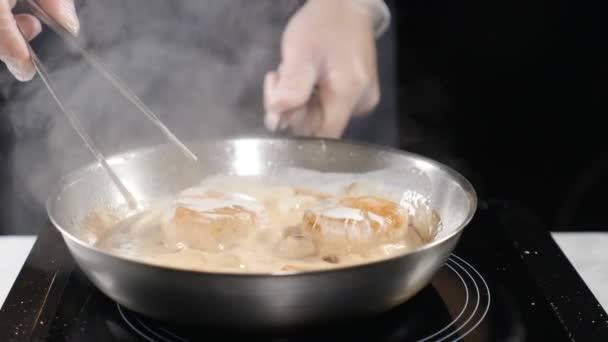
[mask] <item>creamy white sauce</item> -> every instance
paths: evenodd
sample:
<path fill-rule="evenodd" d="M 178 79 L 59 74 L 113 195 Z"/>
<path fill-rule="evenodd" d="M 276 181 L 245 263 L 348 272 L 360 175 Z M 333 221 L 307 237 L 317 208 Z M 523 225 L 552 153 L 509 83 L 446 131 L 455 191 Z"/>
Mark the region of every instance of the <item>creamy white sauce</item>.
<path fill-rule="evenodd" d="M 226 176 L 225 180 L 230 186 L 216 188 L 226 190 L 226 196 L 219 198 L 201 198 L 204 186 L 186 190 L 175 200 L 159 204 L 144 212 L 108 226 L 107 220 L 94 219 L 88 222 L 89 231 L 97 234 L 95 245 L 105 250 L 141 261 L 175 268 L 211 272 L 233 272 L 278 273 L 308 271 L 366 263 L 402 254 L 418 248 L 432 240 L 423 236 L 435 236 L 440 222 L 430 219 L 417 219 L 428 226 L 422 227 L 410 226 L 399 240 L 386 243 L 371 244 L 368 250 L 340 255 L 321 255 L 309 236 L 296 231 L 308 209 L 326 217 L 344 220 L 345 224 L 329 224 L 322 227 L 323 233 L 333 237 L 343 237 L 351 239 L 369 239 L 379 232 L 372 230 L 370 222 L 375 221 L 382 229 L 386 218 L 367 211 L 327 203 L 326 198 L 338 198 L 347 194 L 349 187 L 345 187 L 340 191 L 324 193 L 317 190 L 292 187 L 284 184 L 268 184 L 258 179 Z M 226 215 L 213 212 L 218 209 L 237 206 L 255 213 L 265 213 L 265 218 L 258 227 L 248 227 L 252 233 L 245 236 L 237 235 L 233 244 L 219 247 L 217 251 L 207 251 L 187 247 L 188 241 L 168 242 L 162 229 L 163 221 L 171 218 L 177 206 L 182 206 L 210 217 Z M 417 212 L 418 216 L 435 212 L 427 209 Z M 204 226 L 196 234 L 205 234 Z"/>

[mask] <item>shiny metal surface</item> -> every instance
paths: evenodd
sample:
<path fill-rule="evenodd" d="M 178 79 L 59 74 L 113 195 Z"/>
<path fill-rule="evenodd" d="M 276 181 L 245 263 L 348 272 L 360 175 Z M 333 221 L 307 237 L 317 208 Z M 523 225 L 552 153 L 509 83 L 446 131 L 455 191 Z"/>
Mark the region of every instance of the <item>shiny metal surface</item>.
<path fill-rule="evenodd" d="M 467 180 L 449 168 L 417 155 L 366 145 L 331 140 L 280 138 L 247 138 L 191 144 L 200 161 L 198 170 L 173 147 L 165 146 L 132 152 L 110 158 L 110 164 L 138 200 L 149 201 L 175 192 L 191 185 L 207 175 L 223 172 L 242 174 L 264 174 L 286 167 L 302 167 L 321 171 L 344 172 L 362 172 L 397 166 L 423 170 L 432 184 L 427 194 L 444 221 L 444 233 L 434 242 L 412 253 L 381 262 L 334 270 L 284 275 L 250 274 L 216 274 L 178 270 L 139 263 L 98 250 L 79 239 L 82 217 L 94 209 L 114 206 L 125 201 L 99 166 L 93 165 L 67 176 L 50 196 L 47 207 L 50 218 L 62 234 L 67 246 L 81 268 L 96 286 L 109 297 L 133 310 L 154 318 L 192 324 L 222 325 L 234 328 L 285 328 L 375 314 L 401 304 L 427 285 L 433 275 L 445 261 L 456 245 L 464 228 L 473 216 L 477 205 L 475 192 Z"/>

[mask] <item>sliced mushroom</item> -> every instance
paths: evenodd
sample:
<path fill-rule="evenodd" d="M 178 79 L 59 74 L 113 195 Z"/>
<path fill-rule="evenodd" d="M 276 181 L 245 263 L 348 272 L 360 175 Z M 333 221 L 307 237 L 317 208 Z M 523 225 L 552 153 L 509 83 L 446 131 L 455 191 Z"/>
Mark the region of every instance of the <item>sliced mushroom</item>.
<path fill-rule="evenodd" d="M 322 258 L 325 262 L 333 264 L 335 264 L 339 263 L 339 258 L 337 256 L 333 255 L 329 255 Z"/>
<path fill-rule="evenodd" d="M 302 234 L 296 227 L 287 229 L 282 239 L 278 243 L 276 247 L 276 253 L 281 257 L 289 259 L 297 259 L 315 255 L 317 253 L 317 249 L 311 237 Z"/>
<path fill-rule="evenodd" d="M 281 269 L 281 271 L 307 271 L 312 270 L 312 268 L 298 265 L 284 265 Z"/>
<path fill-rule="evenodd" d="M 418 234 L 423 240 L 423 242 L 428 242 L 432 241 L 435 237 L 438 231 L 440 223 L 440 218 L 438 214 L 435 210 L 430 207 L 426 205 L 420 205 L 415 208 L 414 212 L 411 216 L 411 224 Z"/>

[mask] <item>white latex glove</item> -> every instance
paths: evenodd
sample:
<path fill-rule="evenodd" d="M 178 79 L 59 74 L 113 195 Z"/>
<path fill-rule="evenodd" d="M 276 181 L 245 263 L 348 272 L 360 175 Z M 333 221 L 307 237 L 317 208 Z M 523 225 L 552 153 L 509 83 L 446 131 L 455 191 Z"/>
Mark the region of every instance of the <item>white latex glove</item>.
<path fill-rule="evenodd" d="M 27 14 L 19 14 L 13 15 L 12 9 L 15 5 L 17 0 L 0 0 L 0 60 L 5 63 L 9 71 L 20 81 L 27 81 L 32 79 L 35 74 L 35 70 L 31 62 L 29 53 L 24 36 L 29 41 L 38 35 L 41 31 L 41 24 L 34 16 Z M 46 12 L 56 20 L 65 28 L 73 34 L 77 36 L 79 29 L 79 23 L 76 13 L 73 0 L 39 0 L 38 3 Z"/>
<path fill-rule="evenodd" d="M 306 4 L 292 17 L 283 34 L 281 53 L 282 60 L 278 70 L 267 73 L 264 84 L 265 124 L 270 131 L 288 128 L 293 134 L 337 138 L 342 135 L 351 117 L 367 114 L 377 106 L 380 98 L 376 59 L 376 34 L 386 29 L 387 21 L 378 23 L 378 6 L 385 6 L 380 0 L 308 0 Z M 311 94 L 316 87 L 318 92 L 317 106 Z"/>

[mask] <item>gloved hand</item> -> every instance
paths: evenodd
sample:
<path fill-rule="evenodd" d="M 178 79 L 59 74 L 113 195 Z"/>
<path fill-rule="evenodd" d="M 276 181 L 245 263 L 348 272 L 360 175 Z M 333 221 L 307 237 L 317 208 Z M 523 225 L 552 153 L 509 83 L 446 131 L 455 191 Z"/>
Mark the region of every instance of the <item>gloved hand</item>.
<path fill-rule="evenodd" d="M 377 73 L 375 40 L 378 33 L 386 28 L 388 12 L 384 13 L 384 22 L 378 23 L 378 5 L 385 6 L 381 0 L 308 0 L 306 4 L 292 17 L 283 34 L 281 53 L 282 60 L 278 69 L 267 74 L 264 82 L 265 124 L 270 131 L 287 128 L 295 134 L 337 138 L 341 136 L 352 116 L 365 115 L 376 107 L 380 98 L 380 92 Z M 310 96 L 314 93 L 318 93 L 318 100 Z"/>
<path fill-rule="evenodd" d="M 30 60 L 30 56 L 23 36 L 29 41 L 38 35 L 41 31 L 41 24 L 34 16 L 27 14 L 21 14 L 13 15 L 12 9 L 15 5 L 17 0 L 0 0 L 0 60 L 6 64 L 9 71 L 20 81 L 27 81 L 32 79 L 35 74 L 35 70 Z M 76 14 L 73 0 L 39 0 L 38 3 L 46 12 L 56 20 L 65 28 L 73 34 L 77 36 L 79 29 L 79 22 Z"/>

